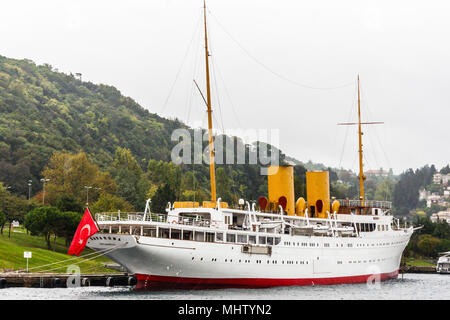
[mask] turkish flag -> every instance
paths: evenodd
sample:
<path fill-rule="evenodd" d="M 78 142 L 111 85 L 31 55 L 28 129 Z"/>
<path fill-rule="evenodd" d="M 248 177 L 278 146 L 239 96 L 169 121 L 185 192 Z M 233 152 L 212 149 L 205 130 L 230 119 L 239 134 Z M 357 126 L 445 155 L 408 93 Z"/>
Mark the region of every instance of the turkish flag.
<path fill-rule="evenodd" d="M 97 225 L 93 219 L 90 212 L 88 208 L 86 208 L 84 215 L 76 231 L 73 239 L 69 248 L 68 255 L 76 254 L 78 257 L 86 245 L 88 238 L 100 230 Z"/>

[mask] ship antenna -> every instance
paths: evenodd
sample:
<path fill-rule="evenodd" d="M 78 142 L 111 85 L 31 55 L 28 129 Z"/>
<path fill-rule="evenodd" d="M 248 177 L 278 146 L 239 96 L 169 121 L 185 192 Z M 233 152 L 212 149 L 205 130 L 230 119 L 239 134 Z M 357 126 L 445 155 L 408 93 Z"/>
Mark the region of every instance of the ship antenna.
<path fill-rule="evenodd" d="M 385 122 L 361 122 L 360 96 L 360 83 L 359 74 L 357 77 L 358 106 L 358 122 L 356 123 L 338 123 L 338 125 L 358 125 L 359 150 L 359 174 L 360 192 L 360 196 L 361 204 L 362 208 L 364 205 L 364 201 L 365 197 L 364 192 L 364 180 L 367 178 L 364 176 L 363 169 L 363 162 L 362 137 L 363 133 L 361 128 L 363 124 L 382 124 Z"/>
<path fill-rule="evenodd" d="M 215 173 L 214 147 L 213 140 L 212 121 L 211 98 L 210 82 L 209 67 L 209 59 L 208 44 L 207 33 L 206 10 L 206 1 L 204 0 L 204 18 L 205 40 L 205 51 L 206 73 L 207 99 L 208 126 L 209 145 L 210 165 L 210 172 L 211 194 L 211 201 L 216 201 L 216 196 Z"/>

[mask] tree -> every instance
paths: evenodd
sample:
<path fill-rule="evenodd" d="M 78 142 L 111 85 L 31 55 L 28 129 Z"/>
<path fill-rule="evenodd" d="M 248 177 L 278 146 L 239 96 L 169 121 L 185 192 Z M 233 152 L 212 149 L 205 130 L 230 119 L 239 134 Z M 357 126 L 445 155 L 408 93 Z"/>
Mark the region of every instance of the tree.
<path fill-rule="evenodd" d="M 141 168 L 129 149 L 119 147 L 116 150 L 116 154 L 111 171 L 117 185 L 117 195 L 124 198 L 135 207 L 143 209 L 145 204 L 145 196 L 150 184 L 148 181 L 143 175 Z"/>
<path fill-rule="evenodd" d="M 3 230 L 3 227 L 6 222 L 6 216 L 1 210 L 0 213 L 0 225 Z"/>
<path fill-rule="evenodd" d="M 376 190 L 374 196 L 374 200 L 385 201 L 392 201 L 395 185 L 394 181 L 390 178 L 388 177 L 381 182 L 376 185 Z"/>
<path fill-rule="evenodd" d="M 56 200 L 56 207 L 62 212 L 77 212 L 79 213 L 83 211 L 83 207 L 80 203 L 76 202 L 76 200 L 68 195 L 64 195 Z"/>
<path fill-rule="evenodd" d="M 0 210 L 5 216 L 5 221 L 1 224 L 0 233 L 3 234 L 3 229 L 6 223 L 10 224 L 9 225 L 9 230 L 8 235 L 10 238 L 11 232 L 11 223 L 16 220 L 23 223 L 25 214 L 32 208 L 36 206 L 36 203 L 33 201 L 28 201 L 22 196 L 17 196 L 8 192 L 1 182 L 0 184 Z"/>
<path fill-rule="evenodd" d="M 150 160 L 148 166 L 147 177 L 150 182 L 159 186 L 165 184 L 169 185 L 171 189 L 173 189 L 176 195 L 180 195 L 181 175 L 181 171 L 180 167 L 172 162 L 166 162 L 162 161 Z"/>
<path fill-rule="evenodd" d="M 30 231 L 32 235 L 43 235 L 47 244 L 49 250 L 51 250 L 51 244 L 50 239 L 52 234 L 56 235 L 61 232 L 61 212 L 55 207 L 38 207 L 29 212 L 25 217 L 24 226 Z"/>
<path fill-rule="evenodd" d="M 420 235 L 419 238 L 417 245 L 419 252 L 428 257 L 435 257 L 437 254 L 437 250 L 436 250 L 440 244 L 440 240 L 436 238 L 435 238 L 428 234 L 423 234 L 425 235 Z"/>
<path fill-rule="evenodd" d="M 167 203 L 169 202 L 173 202 L 175 199 L 175 191 L 171 188 L 169 184 L 164 184 L 163 186 L 159 186 L 154 196 L 151 201 L 151 211 L 157 213 L 165 213 L 165 208 L 167 207 Z"/>
<path fill-rule="evenodd" d="M 450 240 L 450 225 L 445 221 L 439 221 L 435 223 L 434 224 L 434 229 L 432 233 L 433 236 L 437 237 L 437 238 Z"/>
<path fill-rule="evenodd" d="M 98 166 L 90 162 L 85 153 L 74 154 L 64 153 L 54 153 L 50 160 L 49 164 L 43 169 L 42 176 L 50 180 L 46 185 L 46 191 L 45 198 L 51 204 L 56 204 L 57 200 L 63 196 L 69 194 L 78 203 L 84 203 L 86 200 L 86 190 L 83 186 L 93 186 L 89 191 L 89 198 L 95 200 L 98 196 L 100 192 L 112 193 L 116 191 L 116 186 L 110 174 L 101 172 Z"/>
<path fill-rule="evenodd" d="M 220 167 L 216 169 L 216 177 L 217 193 L 217 197 L 220 197 L 222 201 L 230 203 L 232 202 L 231 183 L 231 181 L 225 169 L 226 168 Z"/>
<path fill-rule="evenodd" d="M 99 199 L 91 206 L 92 213 L 107 212 L 111 212 L 120 210 L 126 212 L 133 212 L 134 210 L 133 206 L 123 198 L 118 196 L 113 195 L 104 193 L 100 195 Z"/>
<path fill-rule="evenodd" d="M 54 231 L 56 236 L 65 238 L 66 245 L 67 247 L 70 243 L 82 218 L 83 214 L 80 212 L 72 212 L 69 211 L 65 212 L 61 212 L 58 217 L 58 220 L 56 224 L 56 227 Z"/>
<path fill-rule="evenodd" d="M 450 166 L 448 163 L 446 166 L 442 168 L 439 172 L 442 174 L 450 174 Z"/>

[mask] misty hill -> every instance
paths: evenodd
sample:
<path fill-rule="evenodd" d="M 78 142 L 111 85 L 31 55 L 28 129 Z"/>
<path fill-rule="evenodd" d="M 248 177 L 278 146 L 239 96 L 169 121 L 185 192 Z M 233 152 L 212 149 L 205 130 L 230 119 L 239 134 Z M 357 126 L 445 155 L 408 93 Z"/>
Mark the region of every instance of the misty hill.
<path fill-rule="evenodd" d="M 29 60 L 17 60 L 0 56 L 0 180 L 13 186 L 17 192 L 26 193 L 27 187 L 25 182 L 31 177 L 38 180 L 41 171 L 54 151 L 80 152 L 85 151 L 93 161 L 102 167 L 113 160 L 115 149 L 120 146 L 130 149 L 142 166 L 150 159 L 169 161 L 172 144 L 170 137 L 173 129 L 185 126 L 180 122 L 163 118 L 144 109 L 132 99 L 124 96 L 116 88 L 106 85 L 80 81 L 75 76 L 53 71 L 50 65 L 37 65 Z"/>

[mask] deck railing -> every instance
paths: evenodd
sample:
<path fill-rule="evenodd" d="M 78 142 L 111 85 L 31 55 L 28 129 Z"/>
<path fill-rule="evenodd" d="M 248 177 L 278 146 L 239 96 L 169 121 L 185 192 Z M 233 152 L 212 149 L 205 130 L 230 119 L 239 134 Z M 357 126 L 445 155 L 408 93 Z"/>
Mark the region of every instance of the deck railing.
<path fill-rule="evenodd" d="M 341 206 L 356 207 L 370 207 L 374 208 L 391 209 L 392 205 L 392 203 L 388 201 L 367 200 L 362 201 L 362 200 L 339 199 L 335 200 L 339 201 L 339 202 Z"/>
<path fill-rule="evenodd" d="M 97 222 L 138 222 L 142 221 L 155 222 L 161 222 L 166 223 L 171 216 L 166 214 L 145 213 L 131 212 L 105 212 L 103 213 L 98 213 L 95 215 Z M 195 217 L 183 216 L 174 216 L 176 219 L 176 224 L 196 226 L 210 226 L 211 222 L 211 219 L 206 219 L 200 216 Z"/>

